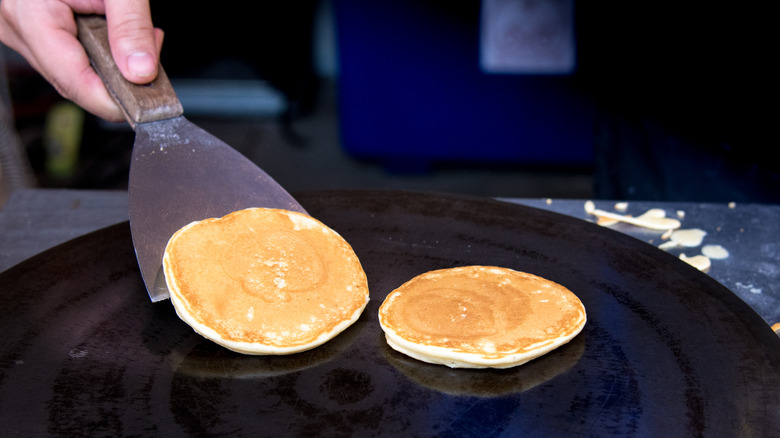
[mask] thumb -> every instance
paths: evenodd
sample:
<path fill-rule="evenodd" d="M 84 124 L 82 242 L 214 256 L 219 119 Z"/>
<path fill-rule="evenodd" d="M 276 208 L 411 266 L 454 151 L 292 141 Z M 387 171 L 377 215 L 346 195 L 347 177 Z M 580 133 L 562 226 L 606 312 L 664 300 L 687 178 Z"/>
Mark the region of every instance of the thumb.
<path fill-rule="evenodd" d="M 155 29 L 152 23 L 148 0 L 117 0 L 105 2 L 109 42 L 114 59 L 120 71 L 127 80 L 136 83 L 148 83 L 156 77 L 158 70 L 159 54 L 162 41 L 162 31 Z"/>

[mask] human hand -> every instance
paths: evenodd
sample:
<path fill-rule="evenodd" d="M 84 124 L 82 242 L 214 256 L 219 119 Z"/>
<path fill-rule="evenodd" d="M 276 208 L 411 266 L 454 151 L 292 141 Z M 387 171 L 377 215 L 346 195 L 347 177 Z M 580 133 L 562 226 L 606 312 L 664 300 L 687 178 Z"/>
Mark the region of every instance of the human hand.
<path fill-rule="evenodd" d="M 89 112 L 109 121 L 124 121 L 122 112 L 108 93 L 102 81 L 91 67 L 88 56 L 78 40 L 74 13 L 106 15 L 110 46 L 116 63 L 125 78 L 132 82 L 141 84 L 151 82 L 157 76 L 159 55 L 164 34 L 152 24 L 149 0 L 1 0 L 0 5 L 0 41 L 18 52 L 64 97 L 71 100 Z"/>

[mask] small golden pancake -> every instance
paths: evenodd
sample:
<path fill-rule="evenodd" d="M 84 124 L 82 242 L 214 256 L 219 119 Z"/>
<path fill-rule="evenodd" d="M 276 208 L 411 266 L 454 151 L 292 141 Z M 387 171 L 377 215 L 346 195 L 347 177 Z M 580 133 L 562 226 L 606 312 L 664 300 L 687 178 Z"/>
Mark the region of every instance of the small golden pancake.
<path fill-rule="evenodd" d="M 379 309 L 379 320 L 389 346 L 398 351 L 421 361 L 457 368 L 507 368 L 519 365 L 547 353 L 571 340 L 582 330 L 586 321 L 585 308 L 577 296 L 561 285 L 537 276 L 505 268 L 489 266 L 468 266 L 456 268 L 430 271 L 413 278 L 389 294 Z"/>
<path fill-rule="evenodd" d="M 312 217 L 287 210 L 260 208 L 252 208 L 234 212 L 223 217 L 193 222 L 177 231 L 170 239 L 164 252 L 163 267 L 172 302 L 178 315 L 198 333 L 229 349 L 246 354 L 287 354 L 305 351 L 327 342 L 356 321 L 369 301 L 369 295 L 366 276 L 353 249 L 339 234 Z"/>

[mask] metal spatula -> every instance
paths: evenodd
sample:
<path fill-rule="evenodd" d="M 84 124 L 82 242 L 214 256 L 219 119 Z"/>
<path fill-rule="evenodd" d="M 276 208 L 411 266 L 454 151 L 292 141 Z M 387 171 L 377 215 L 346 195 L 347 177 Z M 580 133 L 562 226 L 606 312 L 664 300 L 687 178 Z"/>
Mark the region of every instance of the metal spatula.
<path fill-rule="evenodd" d="M 266 173 L 234 149 L 184 118 L 183 110 L 167 77 L 162 69 L 155 81 L 148 85 L 137 85 L 125 80 L 114 63 L 109 47 L 105 16 L 77 16 L 79 38 L 90 57 L 93 65 L 109 91 L 119 104 L 135 132 L 129 177 L 129 213 L 132 238 L 140 270 L 150 298 L 154 302 L 169 298 L 161 266 L 164 249 L 169 239 L 175 231 L 192 221 L 221 216 L 237 210 L 252 207 L 281 208 L 305 213 L 304 209 L 277 183 Z"/>

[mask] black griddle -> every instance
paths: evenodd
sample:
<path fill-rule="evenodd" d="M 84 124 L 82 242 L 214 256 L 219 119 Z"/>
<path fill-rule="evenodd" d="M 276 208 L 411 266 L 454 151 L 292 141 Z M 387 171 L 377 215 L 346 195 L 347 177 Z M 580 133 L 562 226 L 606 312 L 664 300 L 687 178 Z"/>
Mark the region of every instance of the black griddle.
<path fill-rule="evenodd" d="M 0 274 L 0 430 L 9 435 L 112 436 L 208 435 L 213 436 L 581 436 L 768 436 L 780 430 L 780 340 L 755 312 L 722 285 L 672 256 L 632 237 L 560 214 L 483 198 L 390 191 L 335 191 L 298 194 L 297 199 L 313 215 L 330 226 L 352 244 L 368 276 L 371 300 L 358 322 L 323 347 L 295 355 L 274 357 L 245 356 L 228 351 L 197 335 L 177 317 L 170 302 L 149 303 L 137 266 L 127 223 L 118 224 L 63 244 Z M 496 265 L 533 273 L 562 284 L 580 296 L 590 317 L 582 333 L 569 344 L 522 366 L 506 370 L 464 370 L 424 364 L 387 348 L 375 313 L 389 291 L 424 271 L 473 264 Z"/>

